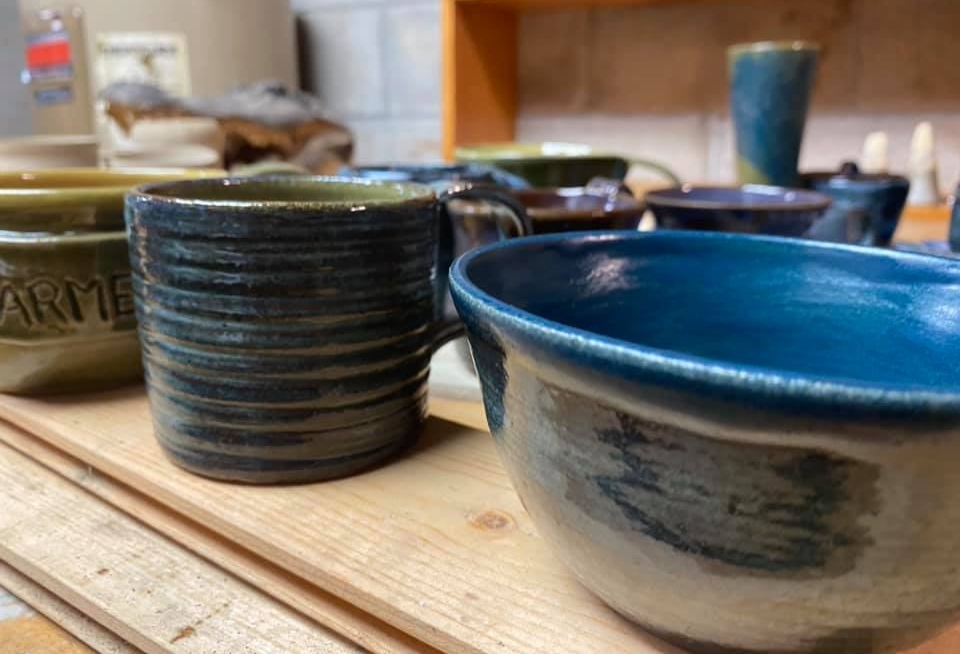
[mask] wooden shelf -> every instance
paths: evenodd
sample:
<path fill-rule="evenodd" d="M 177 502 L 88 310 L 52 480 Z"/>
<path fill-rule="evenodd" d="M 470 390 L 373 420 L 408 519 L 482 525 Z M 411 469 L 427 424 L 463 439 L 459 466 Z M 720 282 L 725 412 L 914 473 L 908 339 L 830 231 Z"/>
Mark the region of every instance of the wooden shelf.
<path fill-rule="evenodd" d="M 526 11 L 624 5 L 645 5 L 729 1 L 725 0 L 443 0 L 443 154 L 446 159 L 452 160 L 457 146 L 486 142 L 510 141 L 514 139 L 517 108 L 517 49 L 519 14 Z"/>

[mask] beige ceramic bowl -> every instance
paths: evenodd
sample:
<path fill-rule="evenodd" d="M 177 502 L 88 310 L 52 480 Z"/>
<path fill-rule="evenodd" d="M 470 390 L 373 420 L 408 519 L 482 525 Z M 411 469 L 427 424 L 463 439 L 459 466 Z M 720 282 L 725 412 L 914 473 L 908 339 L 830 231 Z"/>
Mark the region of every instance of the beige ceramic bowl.
<path fill-rule="evenodd" d="M 93 135 L 50 135 L 23 137 L 0 140 L 0 171 L 30 170 L 52 168 L 94 167 L 98 165 L 98 141 Z"/>
<path fill-rule="evenodd" d="M 221 166 L 221 158 L 219 153 L 208 147 L 200 145 L 181 144 L 179 145 L 160 145 L 134 146 L 109 152 L 104 155 L 104 162 L 108 168 L 217 168 Z"/>

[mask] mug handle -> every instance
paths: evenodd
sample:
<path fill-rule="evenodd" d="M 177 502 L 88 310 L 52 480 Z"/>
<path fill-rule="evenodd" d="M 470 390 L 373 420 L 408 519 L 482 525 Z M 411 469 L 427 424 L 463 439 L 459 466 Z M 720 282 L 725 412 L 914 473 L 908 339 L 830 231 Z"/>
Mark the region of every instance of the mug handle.
<path fill-rule="evenodd" d="M 477 186 L 467 184 L 453 187 L 442 194 L 438 199 L 447 222 L 449 222 L 447 204 L 450 200 L 471 200 L 503 205 L 507 210 L 506 216 L 510 219 L 517 234 L 521 237 L 531 235 L 533 231 L 532 224 L 523 205 L 511 195 L 495 187 L 485 186 Z M 511 236 L 500 229 L 500 240 L 505 240 Z"/>
<path fill-rule="evenodd" d="M 478 201 L 501 205 L 507 209 L 506 214 L 520 237 L 532 234 L 532 224 L 523 205 L 509 194 L 495 187 L 477 186 L 464 184 L 455 186 L 444 192 L 438 198 L 437 224 L 438 228 L 438 241 L 436 306 L 432 340 L 432 348 L 434 352 L 446 343 L 464 333 L 464 326 L 459 317 L 444 317 L 448 284 L 448 270 L 453 261 L 454 238 L 452 221 L 449 214 L 448 203 L 454 200 Z M 501 241 L 511 237 L 498 222 L 498 236 Z"/>

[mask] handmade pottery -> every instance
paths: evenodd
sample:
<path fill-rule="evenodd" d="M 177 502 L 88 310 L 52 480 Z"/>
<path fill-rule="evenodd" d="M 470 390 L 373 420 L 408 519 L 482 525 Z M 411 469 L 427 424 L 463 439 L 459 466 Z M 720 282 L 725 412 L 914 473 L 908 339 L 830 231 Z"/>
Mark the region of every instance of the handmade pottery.
<path fill-rule="evenodd" d="M 593 188 L 562 188 L 558 189 L 532 189 L 513 191 L 512 195 L 523 205 L 529 218 L 533 234 L 542 234 L 575 231 L 598 230 L 637 230 L 646 208 L 645 204 L 626 192 L 611 192 Z"/>
<path fill-rule="evenodd" d="M 731 111 L 736 147 L 738 178 L 741 183 L 793 186 L 797 183 L 797 166 L 819 51 L 818 44 L 799 41 L 747 43 L 731 46 L 728 51 Z"/>
<path fill-rule="evenodd" d="M 909 166 L 911 185 L 908 203 L 912 206 L 937 206 L 941 201 L 938 183 L 938 170 L 936 156 L 936 147 L 932 123 L 926 122 L 920 122 L 916 127 L 912 136 Z"/>
<path fill-rule="evenodd" d="M 406 182 L 425 184 L 442 191 L 457 183 L 486 184 L 512 189 L 528 188 L 529 184 L 523 178 L 492 166 L 481 164 L 411 164 L 407 165 L 355 166 L 341 168 L 338 174 L 343 177 L 351 177 L 383 181 Z"/>
<path fill-rule="evenodd" d="M 831 202 L 829 197 L 814 191 L 757 185 L 746 185 L 742 187 L 686 186 L 647 192 L 645 199 L 657 222 L 658 228 L 748 233 L 795 237 L 805 236 L 817 220 L 822 218 Z"/>
<path fill-rule="evenodd" d="M 592 181 L 586 188 L 528 189 L 510 191 L 511 195 L 523 205 L 529 222 L 529 234 L 538 234 L 598 230 L 637 230 L 647 207 L 618 184 L 599 178 Z M 455 249 L 458 255 L 496 241 L 498 234 L 492 231 L 491 206 L 483 203 L 457 203 L 451 205 L 451 218 L 454 227 Z M 460 338 L 454 347 L 468 371 L 476 371 L 466 338 Z M 511 236 L 521 235 L 514 231 Z"/>
<path fill-rule="evenodd" d="M 451 273 L 451 285 L 477 361 L 489 425 L 512 481 L 542 536 L 582 581 L 617 611 L 693 653 L 864 654 L 896 651 L 926 639 L 960 618 L 960 480 L 960 372 L 950 363 L 960 356 L 960 320 L 956 311 L 960 261 L 872 248 L 753 236 L 663 231 L 550 235 L 515 240 L 475 250 L 458 260 Z"/>
<path fill-rule="evenodd" d="M 881 173 L 885 174 L 889 172 L 889 139 L 887 133 L 882 131 L 875 131 L 869 133 L 865 138 L 860 158 L 858 167 L 861 172 L 871 174 L 876 174 Z"/>
<path fill-rule="evenodd" d="M 960 252 L 960 183 L 955 190 L 955 198 L 951 210 L 951 216 L 949 225 L 948 240 L 949 249 L 954 252 Z"/>
<path fill-rule="evenodd" d="M 438 321 L 437 301 L 446 295 L 446 274 L 438 273 L 438 251 L 449 250 L 453 241 L 441 239 L 447 204 L 457 198 L 500 200 L 503 194 L 493 189 L 464 189 L 444 195 L 439 202 L 429 187 L 336 178 L 281 176 L 207 180 L 143 186 L 127 196 L 127 214 L 134 291 L 151 406 L 157 439 L 173 462 L 203 476 L 254 483 L 301 482 L 342 476 L 367 468 L 402 450 L 415 439 L 426 413 L 426 385 L 431 349 L 462 330 L 458 321 Z"/>
<path fill-rule="evenodd" d="M 123 226 L 123 198 L 126 191 L 140 183 L 207 174 L 203 171 L 151 170 L 107 171 L 92 169 L 69 169 L 0 174 L 0 264 L 4 270 L 0 286 L 0 391 L 21 393 L 86 392 L 138 379 L 141 372 L 126 242 Z"/>
<path fill-rule="evenodd" d="M 640 159 L 630 159 L 596 150 L 586 145 L 547 142 L 543 143 L 495 143 L 456 148 L 456 157 L 458 161 L 489 164 L 521 177 L 535 187 L 582 187 L 597 176 L 623 181 L 632 165 L 648 169 L 671 184 L 680 184 L 679 180 L 673 172 L 659 163 Z"/>
<path fill-rule="evenodd" d="M 167 144 L 163 145 L 134 145 L 106 152 L 103 156 L 105 165 L 110 168 L 148 167 L 155 168 L 216 168 L 221 167 L 221 157 L 218 152 L 204 145 L 190 144 Z"/>
<path fill-rule="evenodd" d="M 905 177 L 888 174 L 872 174 L 860 173 L 855 165 L 848 165 L 837 172 L 814 172 L 801 174 L 801 185 L 829 196 L 833 202 L 825 218 L 818 222 L 810 237 L 822 240 L 864 245 L 889 246 L 897 227 L 906 202 L 911 182 Z"/>
<path fill-rule="evenodd" d="M 48 135 L 11 138 L 0 140 L 0 171 L 16 171 L 54 168 L 95 167 L 99 164 L 97 138 L 92 135 Z"/>

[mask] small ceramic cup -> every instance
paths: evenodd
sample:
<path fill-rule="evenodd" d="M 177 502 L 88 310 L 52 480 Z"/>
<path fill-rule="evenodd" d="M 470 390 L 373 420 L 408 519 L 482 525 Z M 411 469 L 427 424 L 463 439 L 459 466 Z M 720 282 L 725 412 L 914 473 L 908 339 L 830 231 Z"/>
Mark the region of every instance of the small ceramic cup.
<path fill-rule="evenodd" d="M 425 417 L 428 366 L 433 348 L 462 331 L 458 320 L 440 320 L 435 306 L 446 293 L 446 270 L 438 270 L 438 250 L 450 249 L 452 241 L 440 242 L 450 202 L 464 198 L 502 203 L 522 214 L 513 201 L 494 189 L 457 189 L 437 198 L 430 187 L 335 178 L 284 176 L 194 181 L 144 186 L 128 195 L 126 216 L 143 355 L 156 436 L 170 458 L 185 469 L 213 478 L 254 483 L 285 483 L 321 480 L 351 474 L 386 459 L 413 442 Z"/>
<path fill-rule="evenodd" d="M 740 43 L 728 49 L 731 113 L 735 138 L 739 183 L 793 186 L 797 184 L 797 166 L 819 54 L 819 45 L 812 43 L 799 41 Z"/>
<path fill-rule="evenodd" d="M 0 174 L 0 372 L 0 391 L 14 393 L 88 392 L 140 379 L 141 370 L 123 217 L 123 195 L 134 186 L 147 182 L 210 175 L 210 171 L 162 170 L 105 170 L 76 168 Z"/>
<path fill-rule="evenodd" d="M 801 174 L 801 186 L 829 195 L 833 201 L 831 208 L 810 234 L 814 239 L 855 244 L 886 247 L 890 245 L 908 196 L 910 183 L 906 177 L 889 174 L 861 174 L 853 164 L 836 172 L 814 172 Z"/>
<path fill-rule="evenodd" d="M 823 217 L 831 203 L 829 196 L 809 190 L 757 185 L 747 185 L 740 187 L 686 186 L 647 192 L 645 197 L 647 204 L 653 212 L 658 228 L 760 234 L 793 237 L 806 237 L 814 224 Z"/>

